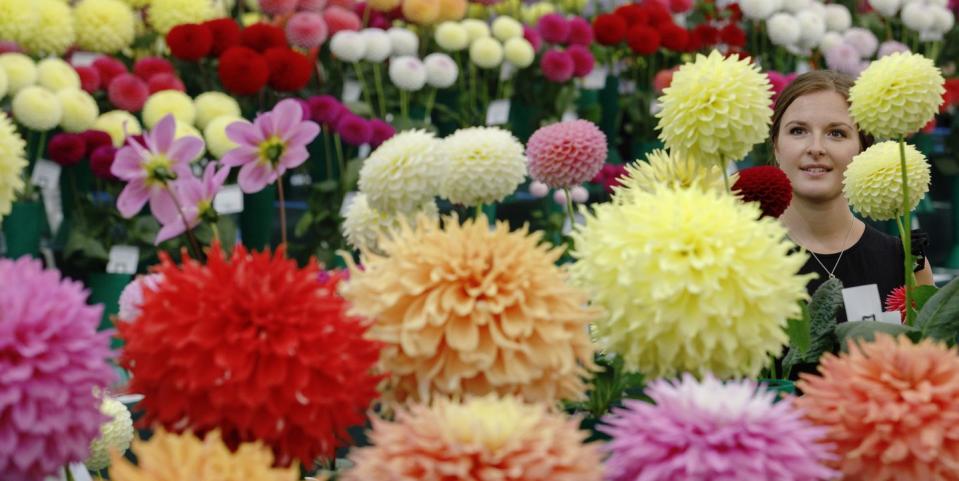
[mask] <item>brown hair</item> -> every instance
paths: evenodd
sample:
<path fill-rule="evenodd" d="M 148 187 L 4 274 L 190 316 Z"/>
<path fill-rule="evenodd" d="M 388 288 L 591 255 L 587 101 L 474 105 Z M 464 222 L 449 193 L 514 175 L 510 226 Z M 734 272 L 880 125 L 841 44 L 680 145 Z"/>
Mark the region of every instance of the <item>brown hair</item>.
<path fill-rule="evenodd" d="M 828 70 L 815 70 L 800 75 L 781 92 L 776 101 L 771 125 L 770 136 L 773 148 L 775 148 L 784 113 L 795 100 L 805 95 L 826 91 L 831 91 L 840 94 L 849 104 L 849 92 L 854 83 L 854 79 L 847 74 Z M 859 129 L 859 138 L 862 151 L 872 145 L 874 139 Z"/>

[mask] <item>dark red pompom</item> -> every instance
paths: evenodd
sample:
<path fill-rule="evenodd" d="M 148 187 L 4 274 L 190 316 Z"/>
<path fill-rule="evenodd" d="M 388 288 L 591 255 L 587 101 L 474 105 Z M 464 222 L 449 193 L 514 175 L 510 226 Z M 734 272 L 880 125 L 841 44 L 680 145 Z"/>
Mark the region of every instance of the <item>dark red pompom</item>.
<path fill-rule="evenodd" d="M 84 139 L 80 134 L 74 133 L 61 132 L 54 135 L 48 143 L 47 148 L 47 154 L 49 159 L 64 167 L 69 167 L 77 164 L 86 156 L 86 143 Z"/>
<path fill-rule="evenodd" d="M 648 55 L 655 53 L 659 48 L 661 39 L 657 30 L 653 28 L 641 25 L 635 25 L 630 28 L 626 36 L 626 41 L 630 49 L 637 54 Z"/>
<path fill-rule="evenodd" d="M 268 82 L 273 89 L 283 92 L 295 92 L 305 87 L 311 78 L 312 70 L 310 60 L 305 56 L 288 48 L 270 48 L 264 54 L 270 73 Z"/>
<path fill-rule="evenodd" d="M 623 41 L 625 37 L 627 26 L 627 22 L 623 17 L 613 14 L 601 14 L 594 19 L 593 24 L 594 35 L 598 43 L 605 45 L 616 45 Z"/>
<path fill-rule="evenodd" d="M 618 16 L 626 22 L 628 28 L 636 25 L 649 25 L 649 18 L 648 14 L 644 8 L 637 4 L 628 4 L 619 7 L 612 13 L 617 16 Z"/>
<path fill-rule="evenodd" d="M 688 48 L 689 38 L 689 32 L 685 29 L 673 23 L 664 23 L 659 25 L 658 29 L 662 43 L 664 47 L 675 52 L 683 52 Z"/>
<path fill-rule="evenodd" d="M 212 34 L 213 42 L 210 54 L 217 57 L 229 48 L 240 44 L 241 31 L 238 23 L 231 18 L 219 18 L 202 23 L 209 29 Z"/>
<path fill-rule="evenodd" d="M 270 75 L 269 67 L 265 59 L 256 52 L 248 48 L 236 46 L 230 48 L 219 57 L 218 76 L 225 89 L 231 93 L 239 95 L 251 95 L 260 91 L 266 84 Z"/>
<path fill-rule="evenodd" d="M 717 44 L 720 40 L 720 31 L 715 27 L 706 23 L 695 26 L 694 30 L 701 40 L 704 46 L 709 47 Z"/>
<path fill-rule="evenodd" d="M 166 41 L 171 51 L 172 55 L 180 59 L 188 61 L 196 61 L 201 59 L 210 53 L 213 43 L 213 38 L 212 34 L 207 26 L 199 24 L 182 24 L 175 27 L 168 32 L 166 37 Z"/>
<path fill-rule="evenodd" d="M 786 209 L 791 201 L 792 193 L 792 188 L 788 178 L 784 172 L 775 166 L 757 166 L 742 170 L 738 174 L 738 178 L 732 189 L 739 192 L 741 199 L 746 202 L 759 202 L 763 215 L 777 219 Z"/>
<path fill-rule="evenodd" d="M 246 47 L 262 53 L 271 48 L 283 48 L 287 47 L 285 32 L 278 27 L 264 23 L 256 23 L 242 30 L 240 36 L 241 44 Z"/>
<path fill-rule="evenodd" d="M 719 32 L 723 43 L 733 47 L 743 47 L 746 43 L 746 35 L 742 28 L 740 28 L 736 23 L 730 23 Z"/>

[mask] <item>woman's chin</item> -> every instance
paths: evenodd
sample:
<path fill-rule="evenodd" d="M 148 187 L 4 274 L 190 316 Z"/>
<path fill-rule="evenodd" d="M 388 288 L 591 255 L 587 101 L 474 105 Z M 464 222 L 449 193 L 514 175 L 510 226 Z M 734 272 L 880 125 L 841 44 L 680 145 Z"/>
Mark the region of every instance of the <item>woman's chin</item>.
<path fill-rule="evenodd" d="M 817 203 L 821 203 L 830 202 L 842 196 L 842 189 L 837 189 L 823 188 L 823 186 L 794 186 L 794 190 L 793 195 L 794 199 L 801 199 L 808 202 Z"/>

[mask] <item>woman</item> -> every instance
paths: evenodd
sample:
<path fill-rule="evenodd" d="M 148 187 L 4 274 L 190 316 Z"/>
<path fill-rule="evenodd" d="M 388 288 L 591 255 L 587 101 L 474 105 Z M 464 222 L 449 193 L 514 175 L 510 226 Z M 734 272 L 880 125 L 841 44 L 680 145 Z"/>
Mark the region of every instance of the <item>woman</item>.
<path fill-rule="evenodd" d="M 877 283 L 881 300 L 885 299 L 892 290 L 904 284 L 903 249 L 899 239 L 881 232 L 854 217 L 842 192 L 844 171 L 853 158 L 872 143 L 872 139 L 859 131 L 849 112 L 848 93 L 854 81 L 847 75 L 830 71 L 813 71 L 799 76 L 781 93 L 776 102 L 771 133 L 776 161 L 789 178 L 793 189 L 793 200 L 780 219 L 788 230 L 791 239 L 811 254 L 801 273 L 815 272 L 820 276 L 807 286 L 810 294 L 823 282 L 832 276 L 838 277 L 846 288 Z M 915 273 L 918 284 L 933 284 L 932 271 L 927 262 Z"/>

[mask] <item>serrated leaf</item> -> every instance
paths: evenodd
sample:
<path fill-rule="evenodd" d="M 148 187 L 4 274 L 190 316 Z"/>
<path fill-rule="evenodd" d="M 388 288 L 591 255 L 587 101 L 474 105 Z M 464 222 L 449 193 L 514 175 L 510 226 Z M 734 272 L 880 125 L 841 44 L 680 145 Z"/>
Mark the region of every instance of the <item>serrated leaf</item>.
<path fill-rule="evenodd" d="M 918 314 L 915 325 L 925 337 L 946 341 L 950 344 L 954 344 L 959 328 L 959 277 L 951 281 L 932 296 L 928 300 Z"/>
<path fill-rule="evenodd" d="M 789 319 L 787 322 L 787 333 L 789 337 L 789 344 L 791 349 L 795 349 L 801 354 L 809 350 L 812 340 L 810 312 L 808 306 L 805 302 L 800 302 L 801 314 L 798 319 Z"/>
<path fill-rule="evenodd" d="M 918 331 L 915 327 L 904 325 L 873 321 L 855 321 L 843 323 L 837 326 L 836 331 L 836 335 L 839 341 L 842 352 L 848 352 L 849 341 L 873 341 L 877 333 L 886 333 L 894 336 L 903 335 L 908 335 Z"/>
<path fill-rule="evenodd" d="M 839 278 L 832 278 L 821 284 L 813 294 L 808 307 L 810 316 L 810 341 L 809 348 L 801 353 L 798 349 L 791 349 L 783 359 L 783 367 L 788 370 L 800 363 L 816 363 L 823 353 L 832 351 L 836 344 L 835 330 L 837 322 L 836 317 L 839 308 L 842 304 L 842 292 L 843 286 Z"/>
<path fill-rule="evenodd" d="M 920 311 L 932 296 L 934 296 L 939 290 L 937 287 L 929 285 L 916 286 L 911 292 L 910 297 L 912 298 L 916 311 Z"/>

